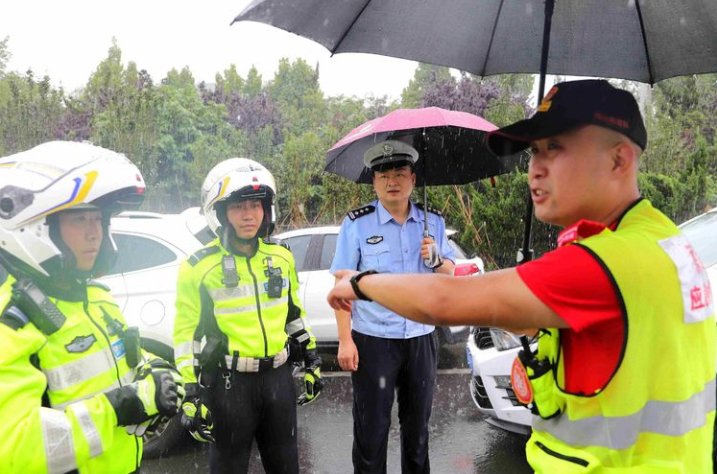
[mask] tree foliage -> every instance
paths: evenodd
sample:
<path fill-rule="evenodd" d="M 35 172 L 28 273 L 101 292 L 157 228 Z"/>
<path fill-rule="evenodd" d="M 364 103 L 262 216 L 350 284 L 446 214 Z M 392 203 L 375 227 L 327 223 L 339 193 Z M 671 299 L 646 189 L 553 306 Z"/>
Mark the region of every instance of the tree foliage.
<path fill-rule="evenodd" d="M 324 172 L 326 151 L 353 128 L 399 107 L 435 106 L 478 114 L 500 127 L 531 115 L 536 105 L 531 101 L 532 75 L 506 75 L 481 78 L 420 63 L 397 103 L 385 97 L 325 97 L 319 84 L 320 70 L 303 60 L 281 60 L 273 77 L 264 79 L 253 66 L 243 77 L 235 64 L 217 73 L 213 84 L 197 83 L 189 69 L 171 70 L 158 82 L 132 62 L 124 62 L 119 44 L 113 40 L 105 57 L 90 76 L 84 88 L 69 95 L 53 86 L 49 77 L 37 78 L 31 70 L 21 73 L 6 70 L 10 54 L 7 37 L 0 41 L 0 154 L 13 153 L 52 139 L 87 140 L 124 153 L 140 167 L 148 186 L 145 209 L 160 211 L 177 211 L 199 204 L 199 187 L 210 168 L 223 159 L 244 155 L 266 164 L 274 174 L 279 189 L 277 207 L 279 227 L 288 227 L 339 223 L 347 211 L 373 199 L 372 189 Z M 641 193 L 679 223 L 717 204 L 717 74 L 676 78 L 662 82 L 651 89 L 621 80 L 618 85 L 631 88 L 642 99 L 650 140 L 641 160 Z M 429 187 L 429 204 L 442 210 L 449 226 L 460 230 L 459 241 L 469 252 L 477 252 L 492 267 L 511 266 L 522 243 L 528 196 L 524 166 L 512 173 L 463 186 Z M 553 247 L 558 229 L 534 222 L 533 242 L 537 255 Z M 417 189 L 416 198 L 422 201 L 422 190 Z"/>

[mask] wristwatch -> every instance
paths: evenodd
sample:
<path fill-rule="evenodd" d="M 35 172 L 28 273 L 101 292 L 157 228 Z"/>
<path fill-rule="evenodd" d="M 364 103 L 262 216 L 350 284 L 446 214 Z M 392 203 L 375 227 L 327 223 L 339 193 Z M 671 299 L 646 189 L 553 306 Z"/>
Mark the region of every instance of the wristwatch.
<path fill-rule="evenodd" d="M 373 301 L 361 291 L 358 285 L 358 281 L 362 278 L 367 275 L 373 274 L 377 274 L 378 272 L 374 270 L 370 269 L 371 270 L 366 270 L 357 274 L 353 275 L 349 280 L 353 290 L 356 295 L 360 300 L 367 301 Z"/>

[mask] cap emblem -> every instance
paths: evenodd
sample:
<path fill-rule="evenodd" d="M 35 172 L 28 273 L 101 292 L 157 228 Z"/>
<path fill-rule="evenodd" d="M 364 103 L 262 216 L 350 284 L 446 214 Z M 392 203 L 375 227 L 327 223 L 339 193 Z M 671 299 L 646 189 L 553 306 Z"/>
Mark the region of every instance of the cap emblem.
<path fill-rule="evenodd" d="M 386 157 L 390 156 L 394 153 L 394 149 L 392 145 L 390 144 L 384 144 L 383 147 L 383 156 Z"/>
<path fill-rule="evenodd" d="M 556 92 L 557 92 L 558 88 L 557 86 L 553 86 L 548 93 L 543 99 L 540 104 L 537 111 L 540 112 L 547 112 L 551 108 L 552 104 L 552 99 Z"/>

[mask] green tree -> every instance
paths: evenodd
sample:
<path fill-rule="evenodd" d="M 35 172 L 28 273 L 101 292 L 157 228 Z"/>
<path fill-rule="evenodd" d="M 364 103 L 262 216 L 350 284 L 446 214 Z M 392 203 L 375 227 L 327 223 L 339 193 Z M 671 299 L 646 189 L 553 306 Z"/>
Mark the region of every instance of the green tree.
<path fill-rule="evenodd" d="M 290 134 L 299 135 L 305 132 L 319 128 L 326 121 L 326 110 L 323 95 L 319 85 L 319 76 L 318 69 L 311 68 L 303 59 L 298 59 L 291 64 L 288 59 L 284 58 L 280 60 L 278 69 L 272 81 L 268 84 L 267 89 L 270 98 L 277 104 L 282 116 L 283 128 L 287 130 L 286 136 Z"/>
<path fill-rule="evenodd" d="M 11 57 L 11 54 L 8 45 L 9 38 L 7 35 L 4 39 L 0 40 L 0 79 L 4 75 L 6 71 L 7 63 Z"/>
<path fill-rule="evenodd" d="M 259 73 L 256 67 L 252 66 L 249 70 L 244 85 L 243 93 L 250 97 L 255 97 L 260 94 L 263 90 L 263 84 L 262 77 Z"/>
<path fill-rule="evenodd" d="M 203 101 L 189 69 L 185 68 L 181 71 L 171 70 L 157 89 L 157 142 L 143 171 L 148 184 L 148 200 L 151 206 L 158 209 L 178 211 L 199 204 L 199 191 L 204 178 L 213 165 L 224 159 L 242 154 L 244 138 L 243 134 L 226 121 L 226 107 L 221 104 Z"/>
<path fill-rule="evenodd" d="M 13 72 L 5 74 L 0 78 L 0 139 L 0 154 L 4 155 L 26 149 L 57 137 L 58 128 L 63 112 L 64 92 L 60 89 L 52 88 L 48 75 L 37 81 L 32 70 L 28 70 L 23 77 Z"/>
<path fill-rule="evenodd" d="M 402 92 L 401 103 L 401 107 L 406 108 L 417 108 L 422 106 L 425 94 L 425 90 L 429 87 L 438 83 L 449 81 L 453 79 L 448 68 L 440 66 L 436 66 L 424 63 L 419 63 L 414 75 Z"/>

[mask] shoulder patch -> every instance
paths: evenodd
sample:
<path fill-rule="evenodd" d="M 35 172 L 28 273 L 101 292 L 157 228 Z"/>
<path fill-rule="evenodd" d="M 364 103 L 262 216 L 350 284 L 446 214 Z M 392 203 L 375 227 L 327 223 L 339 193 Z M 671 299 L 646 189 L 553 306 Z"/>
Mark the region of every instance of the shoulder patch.
<path fill-rule="evenodd" d="M 197 251 L 188 258 L 188 261 L 191 266 L 195 266 L 197 264 L 202 260 L 207 257 L 220 251 L 219 245 L 213 245 L 208 247 L 205 247 Z"/>
<path fill-rule="evenodd" d="M 282 241 L 275 240 L 275 239 L 271 237 L 267 239 L 263 239 L 264 243 L 270 245 L 278 245 L 285 248 L 285 249 L 290 250 L 289 246 L 286 242 Z"/>
<path fill-rule="evenodd" d="M 373 213 L 377 209 L 372 205 L 367 205 L 362 207 L 361 207 L 347 212 L 347 216 L 353 221 L 360 217 Z"/>
<path fill-rule="evenodd" d="M 426 207 L 427 212 L 429 212 L 437 215 L 442 217 L 443 215 L 441 211 L 437 209 L 430 206 L 426 206 L 422 203 L 415 203 L 415 204 L 419 209 L 424 210 L 424 207 Z"/>
<path fill-rule="evenodd" d="M 92 286 L 97 287 L 107 292 L 111 292 L 111 291 L 110 287 L 102 282 L 95 280 L 91 280 L 88 282 L 88 286 Z"/>

